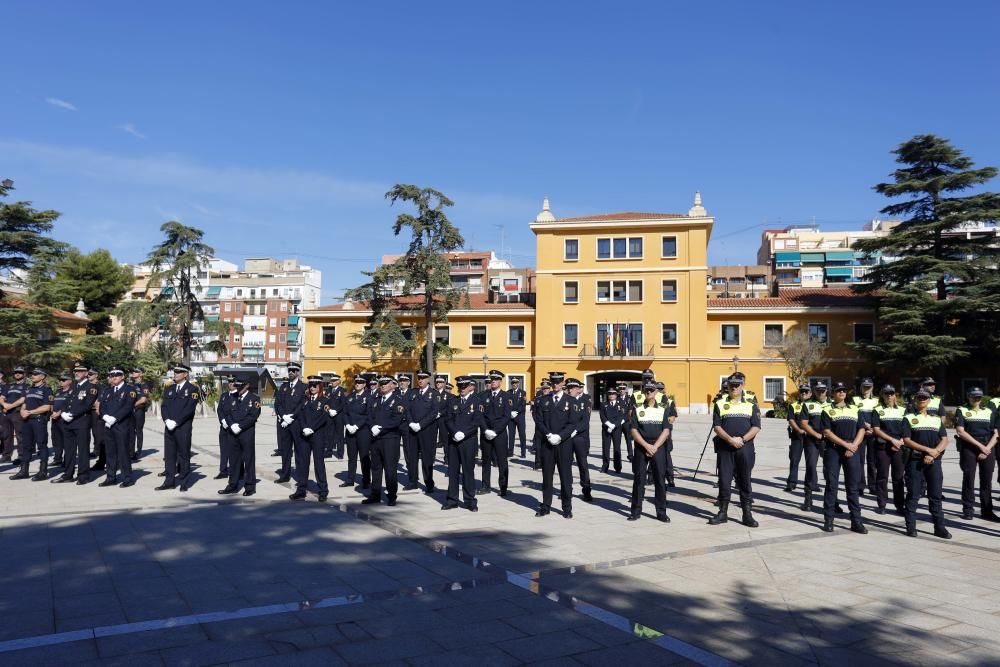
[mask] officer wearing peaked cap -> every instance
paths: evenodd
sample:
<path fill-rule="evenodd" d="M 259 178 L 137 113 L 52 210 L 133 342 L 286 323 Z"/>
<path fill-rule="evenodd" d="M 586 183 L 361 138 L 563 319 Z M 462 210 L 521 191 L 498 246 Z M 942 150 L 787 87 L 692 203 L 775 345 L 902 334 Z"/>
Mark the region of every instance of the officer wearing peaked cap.
<path fill-rule="evenodd" d="M 136 389 L 137 398 L 133 411 L 133 417 L 130 423 L 130 457 L 132 462 L 137 462 L 143 448 L 144 428 L 146 413 L 150 405 L 152 387 L 150 383 L 144 380 L 144 371 L 142 367 L 137 366 L 131 369 L 131 383 Z"/>
<path fill-rule="evenodd" d="M 572 408 L 573 418 L 573 430 L 571 434 L 572 448 L 577 465 L 582 492 L 582 497 L 585 502 L 592 502 L 591 484 L 588 461 L 590 445 L 589 425 L 592 408 L 589 395 L 584 393 L 584 385 L 579 379 L 571 378 L 566 381 L 566 386 L 573 400 Z"/>
<path fill-rule="evenodd" d="M 101 418 L 105 426 L 105 447 L 107 458 L 107 468 L 106 479 L 99 485 L 104 487 L 118 484 L 124 488 L 134 485 L 132 477 L 130 436 L 133 413 L 137 394 L 134 386 L 126 383 L 124 370 L 116 367 L 111 369 L 108 374 L 109 386 L 105 392 L 101 410 Z"/>
<path fill-rule="evenodd" d="M 963 475 L 962 493 L 963 519 L 970 520 L 974 517 L 975 483 L 976 472 L 979 476 L 979 493 L 981 517 L 985 520 L 995 522 L 1000 520 L 993 510 L 992 487 L 992 480 L 996 464 L 996 447 L 998 439 L 998 415 L 983 399 L 984 392 L 978 387 L 971 387 L 967 393 L 967 403 L 955 410 L 954 422 L 956 429 L 956 437 L 960 458 L 960 465 Z"/>
<path fill-rule="evenodd" d="M 53 400 L 52 410 L 50 414 L 50 435 L 54 452 L 53 466 L 63 466 L 66 447 L 64 425 L 61 415 L 69 401 L 73 378 L 71 373 L 65 371 L 58 377 L 59 389 L 55 393 Z"/>
<path fill-rule="evenodd" d="M 787 403 L 788 414 L 787 419 L 787 431 L 789 439 L 789 474 L 786 481 L 785 492 L 794 492 L 798 483 L 799 468 L 803 450 L 805 432 L 799 424 L 798 419 L 805 401 L 811 397 L 812 393 L 811 387 L 806 383 L 799 384 L 796 399 Z"/>
<path fill-rule="evenodd" d="M 811 511 L 813 504 L 812 492 L 819 489 L 817 467 L 817 463 L 825 447 L 825 443 L 822 432 L 822 415 L 829 403 L 827 399 L 827 388 L 824 382 L 817 382 L 813 387 L 812 396 L 803 403 L 802 410 L 798 417 L 800 426 L 805 433 L 803 437 L 803 450 L 806 461 L 806 468 L 804 480 L 804 501 L 800 508 L 804 511 Z"/>
<path fill-rule="evenodd" d="M 164 439 L 164 482 L 155 490 L 165 490 L 175 488 L 177 476 L 181 479 L 180 491 L 186 491 L 190 467 L 192 424 L 197 406 L 201 398 L 199 389 L 189 381 L 190 367 L 179 363 L 174 369 L 174 383 L 164 393 L 161 410 L 161 416 L 165 424 Z"/>
<path fill-rule="evenodd" d="M 878 404 L 879 399 L 874 393 L 874 382 L 870 377 L 865 377 L 860 381 L 861 394 L 853 397 L 852 401 L 859 409 L 861 419 L 866 425 L 866 434 L 861 446 L 861 452 L 858 452 L 867 475 L 862 478 L 867 480 L 867 486 L 870 493 L 875 494 L 876 488 L 877 457 L 874 432 L 871 426 L 873 412 Z"/>
<path fill-rule="evenodd" d="M 629 520 L 634 521 L 640 518 L 644 499 L 647 469 L 651 468 L 655 490 L 655 505 L 657 519 L 664 522 L 670 522 L 666 512 L 666 467 L 665 446 L 671 430 L 669 410 L 655 398 L 658 388 L 655 382 L 647 380 L 642 387 L 647 397 L 645 402 L 637 407 L 630 425 L 636 449 L 633 464 L 634 479 Z"/>
<path fill-rule="evenodd" d="M 844 470 L 846 492 L 851 521 L 851 531 L 866 535 L 867 529 L 863 524 L 859 499 L 863 480 L 861 445 L 866 435 L 866 424 L 858 406 L 847 402 L 847 386 L 839 382 L 833 386 L 833 402 L 825 407 L 821 419 L 821 431 L 828 442 L 823 454 L 824 474 L 826 485 L 824 497 L 824 531 L 833 532 L 836 500 L 841 468 Z"/>
<path fill-rule="evenodd" d="M 929 508 L 933 520 L 935 536 L 945 539 L 951 539 L 951 534 L 946 527 L 942 504 L 943 475 L 941 457 L 947 446 L 947 433 L 942 418 L 929 412 L 929 406 L 933 395 L 924 386 L 915 393 L 913 403 L 916 410 L 905 415 L 903 425 L 903 440 L 908 449 L 906 460 L 906 481 L 907 495 L 905 520 L 907 536 L 917 537 L 916 512 L 926 486 Z"/>
<path fill-rule="evenodd" d="M 232 457 L 232 450 L 235 445 L 235 438 L 230 431 L 231 421 L 231 409 L 238 394 L 238 390 L 235 377 L 231 376 L 226 378 L 227 386 L 227 392 L 220 397 L 216 411 L 219 424 L 219 431 L 218 436 L 220 456 L 219 472 L 214 479 L 229 479 L 229 462 Z"/>
<path fill-rule="evenodd" d="M 15 439 L 20 447 L 22 422 L 20 414 L 20 407 L 24 400 L 24 396 L 29 384 L 25 380 L 25 368 L 19 365 L 12 370 L 13 381 L 0 387 L 0 423 L 0 437 L 3 447 L 3 456 L 0 461 L 10 461 L 14 449 Z"/>
<path fill-rule="evenodd" d="M 759 526 L 751 513 L 752 495 L 751 480 L 755 457 L 754 439 L 761 427 L 760 413 L 757 404 L 743 398 L 743 380 L 735 375 L 728 378 L 728 395 L 716 401 L 713 407 L 713 429 L 716 435 L 714 445 L 718 460 L 719 478 L 719 512 L 708 521 L 711 526 L 727 522 L 733 476 L 735 476 L 743 512 L 742 523 L 750 528 Z"/>
<path fill-rule="evenodd" d="M 255 494 L 256 482 L 255 453 L 255 427 L 261 411 L 261 402 L 259 396 L 250 389 L 250 384 L 244 379 L 235 379 L 237 394 L 231 401 L 228 413 L 228 429 L 233 438 L 230 450 L 229 475 L 227 486 L 217 492 L 221 495 L 236 493 L 241 477 L 244 484 L 243 496 L 251 496 Z"/>
<path fill-rule="evenodd" d="M 326 457 L 333 455 L 339 459 L 343 459 L 345 442 L 344 433 L 344 418 L 343 411 L 346 392 L 341 383 L 341 376 L 335 372 L 328 376 L 328 386 L 324 393 L 326 411 L 331 421 L 326 430 L 326 444 L 324 453 Z"/>
<path fill-rule="evenodd" d="M 444 419 L 449 435 L 449 443 L 445 446 L 452 450 L 448 458 L 448 494 L 442 510 L 452 509 L 459 506 L 459 484 L 461 483 L 463 499 L 468 509 L 473 512 L 478 511 L 475 487 L 476 434 L 482 425 L 484 414 L 484 406 L 475 393 L 475 384 L 472 378 L 467 376 L 458 376 L 456 380 L 460 394 L 448 402 Z"/>
<path fill-rule="evenodd" d="M 543 495 L 541 504 L 535 516 L 540 518 L 550 513 L 553 493 L 553 472 L 558 467 L 560 479 L 560 496 L 564 517 L 568 519 L 572 518 L 572 435 L 574 423 L 571 404 L 574 400 L 565 392 L 565 375 L 560 372 L 551 372 L 549 378 L 552 385 L 552 392 L 543 399 L 539 410 L 541 417 L 541 426 L 543 437 L 541 448 L 541 463 L 543 474 Z"/>
<path fill-rule="evenodd" d="M 502 389 L 504 374 L 497 370 L 491 370 L 488 375 L 489 379 L 489 389 L 483 393 L 483 422 L 481 431 L 483 439 L 481 444 L 482 452 L 482 486 L 477 493 L 482 494 L 492 492 L 491 480 L 492 464 L 496 462 L 499 472 L 499 495 L 506 498 L 508 491 L 508 468 L 507 451 L 508 429 L 513 403 L 506 391 Z"/>
<path fill-rule="evenodd" d="M 321 376 L 308 376 L 308 387 L 306 397 L 296 410 L 295 417 L 299 427 L 294 431 L 295 447 L 295 473 L 296 489 L 288 498 L 294 501 L 300 501 L 306 498 L 311 462 L 314 468 L 319 491 L 318 496 L 319 502 L 326 502 L 329 493 L 324 454 L 324 430 L 330 423 L 324 394 L 324 383 Z"/>
<path fill-rule="evenodd" d="M 614 467 L 616 472 L 621 472 L 622 461 L 621 456 L 621 441 L 622 431 L 625 426 L 626 418 L 626 411 L 619 398 L 617 389 L 609 386 L 606 396 L 606 400 L 602 403 L 599 411 L 602 424 L 602 472 L 607 473 L 611 462 L 612 448 L 613 452 Z"/>
<path fill-rule="evenodd" d="M 297 363 L 291 362 L 286 365 L 288 379 L 277 391 L 274 402 L 274 411 L 277 418 L 277 434 L 278 452 L 281 459 L 281 465 L 276 482 L 281 483 L 288 482 L 291 478 L 291 469 L 294 446 L 294 433 L 300 426 L 294 425 L 295 419 L 294 415 L 301 403 L 305 400 L 306 384 L 300 380 L 301 366 Z"/>
<path fill-rule="evenodd" d="M 369 403 L 365 378 L 360 375 L 355 375 L 353 383 L 353 391 L 345 397 L 344 404 L 345 437 L 348 459 L 345 481 L 340 484 L 341 488 L 355 486 L 357 467 L 360 459 L 362 475 L 362 491 L 370 488 L 371 474 L 369 415 Z"/>
<path fill-rule="evenodd" d="M 872 425 L 876 438 L 877 461 L 876 486 L 877 514 L 884 514 L 888 498 L 888 485 L 891 472 L 893 499 L 897 514 L 905 515 L 904 463 L 903 456 L 904 443 L 902 439 L 904 418 L 906 410 L 898 400 L 895 387 L 888 384 L 882 387 L 880 400 L 872 416 Z"/>
<path fill-rule="evenodd" d="M 426 492 L 430 495 L 435 489 L 433 470 L 438 433 L 438 422 L 444 410 L 444 399 L 430 387 L 430 373 L 420 370 L 416 375 L 418 386 L 411 390 L 407 406 L 408 410 L 405 431 L 411 432 L 414 445 L 413 460 L 407 462 L 408 475 L 414 484 L 418 479 L 418 467 L 423 476 Z"/>
<path fill-rule="evenodd" d="M 66 483 L 75 481 L 79 484 L 86 484 L 89 480 L 89 442 L 91 429 L 90 424 L 94 404 L 97 399 L 97 388 L 88 381 L 87 376 L 88 368 L 79 364 L 73 368 L 74 379 L 69 399 L 61 414 L 65 436 L 65 464 L 63 474 L 60 478 L 53 480 L 54 483 Z"/>
<path fill-rule="evenodd" d="M 512 402 L 511 420 L 508 430 L 508 457 L 514 456 L 515 438 L 519 435 L 520 441 L 521 459 L 526 458 L 526 420 L 527 396 L 525 391 L 522 387 L 520 378 L 511 376 L 509 395 Z"/>
<path fill-rule="evenodd" d="M 36 367 L 31 373 L 31 383 L 25 391 L 19 409 L 19 415 L 22 421 L 21 436 L 18 441 L 20 464 L 19 472 L 12 476 L 11 479 L 19 479 L 28 478 L 31 457 L 37 446 L 40 465 L 38 474 L 33 478 L 37 481 L 47 477 L 48 448 L 48 433 L 46 428 L 53 401 L 53 393 L 46 383 L 47 371 Z"/>
<path fill-rule="evenodd" d="M 371 451 L 372 473 L 372 486 L 370 496 L 361 503 L 366 504 L 377 504 L 381 501 L 383 472 L 385 476 L 386 499 L 389 506 L 395 506 L 398 492 L 397 471 L 400 449 L 400 435 L 406 412 L 406 408 L 394 393 L 398 383 L 392 376 L 383 376 L 377 380 L 379 395 L 371 404 L 371 425 L 369 429 L 372 437 Z"/>

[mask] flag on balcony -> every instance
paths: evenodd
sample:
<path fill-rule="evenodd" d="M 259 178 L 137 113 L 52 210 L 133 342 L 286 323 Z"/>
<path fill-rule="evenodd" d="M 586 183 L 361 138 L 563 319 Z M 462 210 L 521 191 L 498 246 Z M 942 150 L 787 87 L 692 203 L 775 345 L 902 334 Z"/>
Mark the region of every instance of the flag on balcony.
<path fill-rule="evenodd" d="M 612 339 L 611 338 L 611 324 L 607 322 L 604 332 L 603 340 L 600 341 L 601 345 L 602 353 L 609 355 L 611 354 Z"/>
<path fill-rule="evenodd" d="M 624 330 L 624 356 L 630 356 L 630 332 L 629 334 L 630 325 L 625 325 Z"/>

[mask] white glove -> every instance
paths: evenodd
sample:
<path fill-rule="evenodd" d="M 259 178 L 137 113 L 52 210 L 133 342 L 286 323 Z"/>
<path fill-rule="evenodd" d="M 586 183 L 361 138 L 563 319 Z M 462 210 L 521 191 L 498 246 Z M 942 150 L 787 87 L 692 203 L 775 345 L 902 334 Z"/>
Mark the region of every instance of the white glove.
<path fill-rule="evenodd" d="M 604 422 L 605 425 L 609 431 L 609 432 L 613 430 L 614 428 L 614 424 L 609 420 Z"/>
<path fill-rule="evenodd" d="M 490 429 L 485 429 L 484 432 L 485 437 L 489 440 L 492 440 L 496 438 L 497 434 L 496 432 Z"/>
<path fill-rule="evenodd" d="M 516 419 L 519 413 L 516 411 L 512 411 L 510 414 L 512 419 Z"/>
<path fill-rule="evenodd" d="M 420 424 L 416 422 L 412 422 L 408 424 L 409 428 L 415 433 L 420 431 L 421 429 Z"/>
<path fill-rule="evenodd" d="M 338 413 L 338 411 L 332 408 L 328 410 L 330 417 L 336 417 Z"/>
<path fill-rule="evenodd" d="M 312 435 L 314 432 L 314 430 L 310 428 L 306 427 L 302 429 L 302 434 L 307 437 Z"/>
<path fill-rule="evenodd" d="M 355 434 L 358 430 L 358 426 L 351 424 L 347 424 L 346 427 L 347 431 L 351 434 Z"/>
<path fill-rule="evenodd" d="M 561 437 L 557 434 L 549 434 L 545 437 L 551 445 L 557 445 L 561 443 Z"/>
<path fill-rule="evenodd" d="M 68 412 L 61 412 L 61 417 L 64 421 L 68 423 L 72 421 L 73 419 L 73 415 Z"/>
<path fill-rule="evenodd" d="M 110 415 L 106 415 L 102 417 L 102 419 L 108 428 L 112 427 L 116 422 L 116 418 Z"/>
<path fill-rule="evenodd" d="M 238 435 L 242 430 L 238 424 L 233 424 L 230 428 L 233 434 Z"/>
<path fill-rule="evenodd" d="M 221 427 L 225 430 L 229 430 L 229 425 L 227 420 L 223 419 L 220 423 Z"/>
<path fill-rule="evenodd" d="M 294 417 L 292 415 L 288 414 L 282 416 L 282 423 L 283 427 L 287 427 L 289 425 L 294 421 Z"/>
<path fill-rule="evenodd" d="M 169 431 L 173 431 L 176 427 L 177 425 L 176 421 L 171 419 L 168 419 L 164 422 L 166 427 Z"/>
<path fill-rule="evenodd" d="M 453 437 L 456 442 L 460 442 L 464 440 L 465 436 L 464 432 L 460 431 L 456 432 Z"/>
<path fill-rule="evenodd" d="M 572 438 L 576 436 L 578 432 L 576 430 L 572 431 L 570 438 L 571 437 Z"/>
<path fill-rule="evenodd" d="M 382 430 L 382 427 L 379 425 L 373 425 L 370 430 L 373 436 L 378 436 Z"/>

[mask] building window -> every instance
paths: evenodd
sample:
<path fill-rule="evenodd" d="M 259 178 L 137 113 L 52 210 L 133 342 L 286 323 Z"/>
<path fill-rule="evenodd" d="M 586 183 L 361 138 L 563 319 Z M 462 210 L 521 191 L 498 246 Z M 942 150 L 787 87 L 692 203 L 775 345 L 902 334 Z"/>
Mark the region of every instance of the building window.
<path fill-rule="evenodd" d="M 567 323 L 563 325 L 564 332 L 563 339 L 563 346 L 576 346 L 578 343 L 578 325 L 574 323 Z"/>
<path fill-rule="evenodd" d="M 271 318 L 269 319 L 270 327 L 272 328 L 276 328 L 277 326 L 277 318 Z"/>
<path fill-rule="evenodd" d="M 764 381 L 764 400 L 773 402 L 785 396 L 785 377 L 773 377 L 765 376 Z"/>
<path fill-rule="evenodd" d="M 675 236 L 663 236 L 662 241 L 661 258 L 676 258 L 677 254 L 677 240 Z"/>
<path fill-rule="evenodd" d="M 666 302 L 677 302 L 677 280 L 662 280 L 662 290 L 661 301 Z"/>
<path fill-rule="evenodd" d="M 471 326 L 471 346 L 476 347 L 483 347 L 487 345 L 487 327 L 484 325 Z"/>
<path fill-rule="evenodd" d="M 241 288 L 237 288 L 236 291 L 236 296 L 238 297 L 242 297 L 243 295 L 243 289 Z"/>
<path fill-rule="evenodd" d="M 279 310 L 282 312 L 287 312 L 288 308 L 288 304 L 286 302 L 282 302 L 280 305 Z"/>
<path fill-rule="evenodd" d="M 607 238 L 599 238 L 597 242 L 597 259 L 611 259 L 611 239 Z"/>
<path fill-rule="evenodd" d="M 643 241 L 642 237 L 630 237 L 628 241 L 628 252 L 630 258 L 641 258 L 643 254 Z"/>
<path fill-rule="evenodd" d="M 597 259 L 638 259 L 642 257 L 643 253 L 643 241 L 642 237 L 618 237 L 614 238 L 597 238 Z"/>
<path fill-rule="evenodd" d="M 810 341 L 816 344 L 824 346 L 828 345 L 829 341 L 829 326 L 826 324 L 808 324 L 808 334 Z"/>
<path fill-rule="evenodd" d="M 612 256 L 616 259 L 622 259 L 627 258 L 627 238 L 614 238 L 612 241 Z"/>
<path fill-rule="evenodd" d="M 281 343 L 286 343 L 286 334 L 281 332 L 278 336 L 278 342 Z"/>
<path fill-rule="evenodd" d="M 628 281 L 628 301 L 633 302 L 642 302 L 643 298 L 642 289 L 643 284 L 641 280 L 637 281 Z"/>
<path fill-rule="evenodd" d="M 522 325 L 513 325 L 508 327 L 508 347 L 524 347 L 525 343 L 525 327 Z"/>
<path fill-rule="evenodd" d="M 414 327 L 403 327 L 399 330 L 404 340 L 409 341 L 414 341 L 415 332 Z"/>
<path fill-rule="evenodd" d="M 280 318 L 279 322 L 279 326 L 282 327 L 286 327 L 286 318 Z"/>
<path fill-rule="evenodd" d="M 518 278 L 503 278 L 503 290 L 506 292 L 518 292 L 520 289 L 520 282 Z"/>
<path fill-rule="evenodd" d="M 739 347 L 740 343 L 740 324 L 721 324 L 721 345 L 724 347 Z"/>
<path fill-rule="evenodd" d="M 564 284 L 564 303 L 571 304 L 578 303 L 579 299 L 578 288 L 578 281 L 566 281 Z"/>
<path fill-rule="evenodd" d="M 334 346 L 336 343 L 336 326 L 323 326 L 321 329 L 321 335 L 322 345 L 327 346 Z"/>
<path fill-rule="evenodd" d="M 272 345 L 273 344 L 277 342 L 277 339 L 276 334 L 271 333 L 273 334 L 269 334 L 269 341 Z"/>
<path fill-rule="evenodd" d="M 450 345 L 450 327 L 446 325 L 435 325 L 434 330 L 434 334 L 435 342 L 445 345 Z"/>
<path fill-rule="evenodd" d="M 232 307 L 232 304 L 228 302 L 226 302 L 224 308 L 225 312 L 230 312 Z"/>
<path fill-rule="evenodd" d="M 677 323 L 663 323 L 661 326 L 661 346 L 677 346 Z"/>
<path fill-rule="evenodd" d="M 875 338 L 875 325 L 872 323 L 856 323 L 853 325 L 854 333 L 854 343 L 873 343 Z"/>
<path fill-rule="evenodd" d="M 643 296 L 642 280 L 626 281 L 623 280 L 619 281 L 597 281 L 597 302 L 642 302 Z"/>
<path fill-rule="evenodd" d="M 234 309 L 236 313 L 242 313 L 242 308 L 243 304 L 241 303 L 236 303 L 235 305 L 235 309 Z"/>
<path fill-rule="evenodd" d="M 564 260 L 569 261 L 577 261 L 579 258 L 579 243 L 578 239 L 564 239 Z"/>
<path fill-rule="evenodd" d="M 778 347 L 782 345 L 784 341 L 784 324 L 764 324 L 764 347 Z"/>

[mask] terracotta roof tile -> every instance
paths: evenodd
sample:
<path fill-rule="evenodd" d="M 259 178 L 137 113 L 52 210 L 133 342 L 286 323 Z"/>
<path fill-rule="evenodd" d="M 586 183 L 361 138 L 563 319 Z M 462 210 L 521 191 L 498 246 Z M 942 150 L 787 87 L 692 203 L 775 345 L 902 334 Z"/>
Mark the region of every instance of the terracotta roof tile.
<path fill-rule="evenodd" d="M 683 214 L 673 213 L 633 212 L 620 212 L 616 213 L 601 214 L 563 218 L 557 218 L 556 222 L 587 222 L 648 220 L 683 218 L 689 217 Z"/>
<path fill-rule="evenodd" d="M 470 310 L 532 310 L 531 306 L 525 303 L 489 303 L 485 294 L 469 294 L 469 300 Z M 344 304 L 334 304 L 320 307 L 313 310 L 324 312 L 344 311 Z M 418 304 L 422 302 L 422 296 L 416 295 L 408 297 L 399 297 L 396 301 L 406 304 Z M 354 302 L 353 310 L 366 310 L 367 306 L 365 302 Z M 460 304 L 454 311 L 467 310 Z"/>
<path fill-rule="evenodd" d="M 877 299 L 870 295 L 857 294 L 851 288 L 827 288 L 825 289 L 794 289 L 782 290 L 777 297 L 742 298 L 720 298 L 708 300 L 708 309 L 750 308 L 780 308 L 837 307 L 849 308 L 874 307 Z"/>
<path fill-rule="evenodd" d="M 73 313 L 60 309 L 33 304 L 17 298 L 6 298 L 0 302 L 0 306 L 7 306 L 22 309 L 29 308 L 33 309 L 40 308 L 47 308 L 56 319 L 73 321 L 78 322 L 89 322 L 89 318 L 82 318 Z"/>

